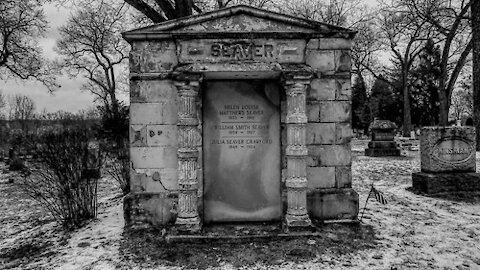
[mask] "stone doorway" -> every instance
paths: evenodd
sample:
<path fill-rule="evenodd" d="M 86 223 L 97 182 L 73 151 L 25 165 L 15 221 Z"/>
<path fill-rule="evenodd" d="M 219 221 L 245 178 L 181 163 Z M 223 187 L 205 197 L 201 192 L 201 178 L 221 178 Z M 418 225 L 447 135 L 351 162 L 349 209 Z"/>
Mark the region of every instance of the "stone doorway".
<path fill-rule="evenodd" d="M 204 182 L 203 197 L 204 223 L 211 222 L 280 221 L 282 216 L 281 183 L 280 88 L 277 81 L 267 80 L 210 80 L 205 82 L 203 90 L 203 154 Z"/>

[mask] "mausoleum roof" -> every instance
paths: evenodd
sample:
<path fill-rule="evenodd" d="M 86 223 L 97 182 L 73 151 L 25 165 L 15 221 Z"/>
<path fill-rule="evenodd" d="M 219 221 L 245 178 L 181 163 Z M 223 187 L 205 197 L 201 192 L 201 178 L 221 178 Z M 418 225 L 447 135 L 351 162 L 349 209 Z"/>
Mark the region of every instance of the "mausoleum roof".
<path fill-rule="evenodd" d="M 124 38 L 129 41 L 136 40 L 166 39 L 177 38 L 220 38 L 269 38 L 273 37 L 284 38 L 325 37 L 334 37 L 353 38 L 356 32 L 350 29 L 315 21 L 278 13 L 243 5 L 239 5 L 177 19 L 164 22 L 133 30 L 123 33 Z"/>

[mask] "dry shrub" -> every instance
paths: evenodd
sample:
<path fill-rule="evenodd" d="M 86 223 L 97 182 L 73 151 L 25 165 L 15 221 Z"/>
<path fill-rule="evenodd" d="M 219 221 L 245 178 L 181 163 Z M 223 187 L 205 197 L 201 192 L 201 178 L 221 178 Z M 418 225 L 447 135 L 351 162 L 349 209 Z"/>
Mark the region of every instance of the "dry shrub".
<path fill-rule="evenodd" d="M 96 217 L 97 211 L 97 189 L 101 159 L 100 148 L 92 144 L 93 136 L 91 131 L 83 126 L 65 129 L 49 130 L 38 136 L 35 143 L 39 161 L 35 167 L 31 169 L 30 174 L 24 178 L 21 184 L 23 190 L 54 216 L 65 228 L 70 229 L 82 226 L 86 220 Z"/>
<path fill-rule="evenodd" d="M 130 192 L 130 162 L 128 148 L 126 143 L 123 147 L 117 147 L 116 149 L 112 149 L 107 153 L 108 159 L 108 163 L 105 167 L 108 174 L 111 175 L 121 189 L 124 196 Z"/>

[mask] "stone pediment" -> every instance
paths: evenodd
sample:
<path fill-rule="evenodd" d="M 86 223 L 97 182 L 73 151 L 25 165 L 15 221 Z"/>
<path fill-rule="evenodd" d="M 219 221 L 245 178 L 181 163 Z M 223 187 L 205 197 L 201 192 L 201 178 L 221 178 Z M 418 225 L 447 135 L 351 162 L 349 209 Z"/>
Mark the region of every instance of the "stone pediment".
<path fill-rule="evenodd" d="M 269 33 L 276 35 L 286 34 L 295 35 L 307 34 L 305 35 L 319 34 L 323 36 L 335 36 L 352 37 L 355 32 L 349 29 L 323 23 L 259 9 L 247 6 L 236 6 L 169 21 L 130 31 L 124 33 L 124 37 L 128 40 L 150 38 L 168 38 L 168 36 L 184 36 L 207 35 L 211 38 L 211 35 L 220 34 L 226 35 L 233 34 L 236 36 L 260 34 L 264 35 Z"/>

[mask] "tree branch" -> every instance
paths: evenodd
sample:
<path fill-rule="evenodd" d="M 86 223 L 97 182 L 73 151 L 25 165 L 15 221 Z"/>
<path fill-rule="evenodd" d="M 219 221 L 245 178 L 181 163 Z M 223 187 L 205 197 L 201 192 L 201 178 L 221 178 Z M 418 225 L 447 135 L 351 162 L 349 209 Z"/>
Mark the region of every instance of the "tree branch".
<path fill-rule="evenodd" d="M 126 2 L 134 8 L 141 12 L 143 14 L 153 22 L 155 23 L 159 23 L 163 22 L 167 20 L 163 15 L 159 13 L 154 9 L 143 1 L 139 0 L 125 0 L 125 2 Z"/>

